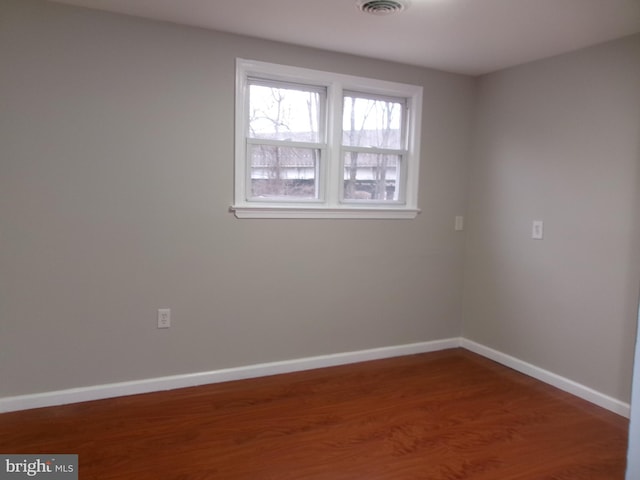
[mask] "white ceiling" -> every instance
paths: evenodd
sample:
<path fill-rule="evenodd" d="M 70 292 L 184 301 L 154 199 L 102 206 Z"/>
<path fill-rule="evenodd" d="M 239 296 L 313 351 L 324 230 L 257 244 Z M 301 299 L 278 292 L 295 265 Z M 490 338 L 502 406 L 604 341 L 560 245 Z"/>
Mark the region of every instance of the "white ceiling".
<path fill-rule="evenodd" d="M 447 71 L 476 75 L 592 45 L 640 31 L 640 0 L 411 0 L 407 10 L 387 17 L 361 13 L 356 7 L 356 0 L 52 0 L 63 3 L 212 29 L 301 45 L 435 68 Z"/>

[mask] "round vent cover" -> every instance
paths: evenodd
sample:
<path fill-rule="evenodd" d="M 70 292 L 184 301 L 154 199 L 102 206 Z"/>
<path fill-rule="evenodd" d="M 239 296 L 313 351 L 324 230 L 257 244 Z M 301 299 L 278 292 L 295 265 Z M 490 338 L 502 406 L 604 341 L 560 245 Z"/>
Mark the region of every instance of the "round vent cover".
<path fill-rule="evenodd" d="M 386 15 L 396 13 L 402 11 L 407 7 L 407 3 L 396 0 L 358 0 L 357 5 L 358 9 L 366 13 L 377 15 Z"/>

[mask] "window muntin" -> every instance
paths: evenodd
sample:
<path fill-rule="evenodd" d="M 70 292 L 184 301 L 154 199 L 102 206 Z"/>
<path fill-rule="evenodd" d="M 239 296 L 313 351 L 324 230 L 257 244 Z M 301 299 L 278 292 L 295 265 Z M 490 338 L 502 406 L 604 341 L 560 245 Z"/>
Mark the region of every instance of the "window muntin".
<path fill-rule="evenodd" d="M 236 112 L 236 149 L 235 202 L 232 209 L 239 218 L 414 218 L 419 211 L 417 205 L 422 87 L 254 61 L 237 59 Z"/>

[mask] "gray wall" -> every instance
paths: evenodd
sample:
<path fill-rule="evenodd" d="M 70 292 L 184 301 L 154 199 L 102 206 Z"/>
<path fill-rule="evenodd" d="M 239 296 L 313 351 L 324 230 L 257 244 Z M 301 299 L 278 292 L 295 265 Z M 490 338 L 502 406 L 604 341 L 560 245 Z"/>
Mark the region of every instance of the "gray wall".
<path fill-rule="evenodd" d="M 464 335 L 468 338 L 588 386 L 628 403 L 636 324 L 640 266 L 640 180 L 640 34 L 625 39 L 488 75 L 479 79 L 473 153 L 470 173 L 464 304 Z M 544 241 L 531 240 L 531 221 L 544 220 Z"/>
<path fill-rule="evenodd" d="M 629 402 L 640 259 L 639 223 L 640 35 L 475 79 L 441 72 L 63 6 L 37 0 L 1 0 L 0 19 L 0 396 L 18 395 L 454 337 L 464 336 Z M 234 58 L 242 57 L 423 85 L 425 90 L 419 217 L 413 221 L 238 220 L 230 214 L 233 178 Z M 173 328 L 155 329 L 156 309 L 172 308 Z M 545 240 L 530 240 L 532 219 L 545 220 Z M 453 232 L 453 219 L 467 210 L 466 232 Z"/>
<path fill-rule="evenodd" d="M 453 337 L 460 335 L 464 235 L 453 231 L 453 216 L 463 213 L 475 81 L 463 76 L 86 10 L 34 0 L 1 0 L 0 17 L 0 397 L 177 374 Z M 420 202 L 423 213 L 414 221 L 331 221 L 239 220 L 232 216 L 234 84 L 236 56 L 416 84 L 425 86 Z M 171 307 L 173 326 L 169 331 L 155 329 L 157 308 Z"/>

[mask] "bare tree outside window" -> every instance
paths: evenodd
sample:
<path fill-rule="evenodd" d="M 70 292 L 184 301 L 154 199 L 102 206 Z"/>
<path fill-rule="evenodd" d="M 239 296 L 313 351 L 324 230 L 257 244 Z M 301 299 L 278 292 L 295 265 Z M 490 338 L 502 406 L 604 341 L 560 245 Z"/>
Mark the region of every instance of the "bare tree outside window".
<path fill-rule="evenodd" d="M 284 198 L 317 199 L 319 194 L 318 190 L 319 164 L 321 152 L 321 112 L 322 92 L 316 88 L 270 81 L 251 82 L 249 89 L 249 136 L 248 153 L 250 161 L 251 193 L 252 198 Z M 346 93 L 343 98 L 343 120 L 342 133 L 344 173 L 343 198 L 347 200 L 366 200 L 385 201 L 398 199 L 398 185 L 402 160 L 402 135 L 404 104 L 402 99 L 380 98 L 359 94 Z"/>
<path fill-rule="evenodd" d="M 288 84 L 280 85 L 276 82 L 260 83 L 250 83 L 249 98 L 249 139 L 256 139 L 250 143 L 249 150 L 251 177 L 251 193 L 253 197 L 261 198 L 276 197 L 289 197 L 313 199 L 318 197 L 318 172 L 320 157 L 320 145 L 322 132 L 320 128 L 322 92 L 317 89 Z"/>
<path fill-rule="evenodd" d="M 421 118 L 423 87 L 390 81 L 244 59 L 236 59 L 234 203 L 232 208 L 237 218 L 252 218 L 413 219 L 419 212 L 417 201 L 419 188 Z"/>
<path fill-rule="evenodd" d="M 397 152 L 402 150 L 403 102 L 399 100 L 371 98 L 354 94 L 345 94 L 343 101 L 343 135 L 344 155 L 344 198 L 348 200 L 397 200 L 399 175 L 402 156 Z"/>

